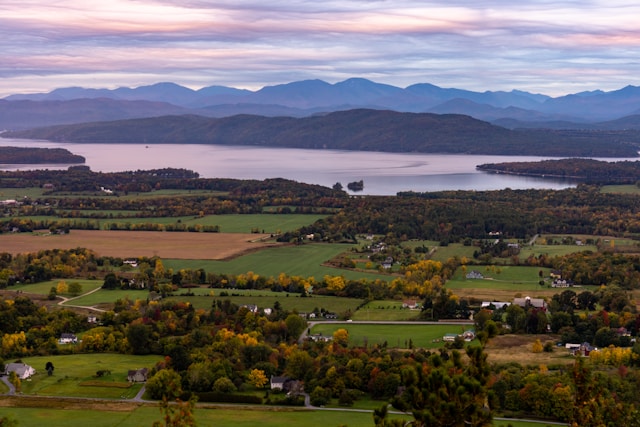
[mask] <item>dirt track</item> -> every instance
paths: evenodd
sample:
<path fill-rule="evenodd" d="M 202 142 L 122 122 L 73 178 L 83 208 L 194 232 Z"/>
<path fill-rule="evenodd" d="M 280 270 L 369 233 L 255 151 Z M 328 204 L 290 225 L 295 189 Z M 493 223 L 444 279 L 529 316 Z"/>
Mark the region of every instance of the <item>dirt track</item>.
<path fill-rule="evenodd" d="M 0 252 L 8 252 L 12 254 L 34 252 L 45 249 L 68 249 L 80 247 L 92 249 L 100 255 L 126 258 L 143 256 L 179 259 L 211 259 L 218 260 L 229 259 L 245 253 L 277 245 L 272 242 L 267 243 L 260 240 L 270 236 L 259 234 L 227 233 L 156 232 L 136 231 L 107 231 L 73 230 L 67 235 L 58 235 L 17 233 L 0 235 Z"/>

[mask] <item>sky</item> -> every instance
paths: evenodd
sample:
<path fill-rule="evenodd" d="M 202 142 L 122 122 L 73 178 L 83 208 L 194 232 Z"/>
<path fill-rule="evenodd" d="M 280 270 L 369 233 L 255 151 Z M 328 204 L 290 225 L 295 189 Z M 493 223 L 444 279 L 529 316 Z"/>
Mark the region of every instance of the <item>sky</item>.
<path fill-rule="evenodd" d="M 629 85 L 640 85 L 640 0 L 591 0 L 569 1 L 529 0 L 454 0 L 424 1 L 398 0 L 112 0 L 0 0 L 0 98 L 15 93 L 47 92 L 55 88 L 75 86 L 98 88 L 134 87 L 170 81 L 195 89 L 215 85 L 256 90 L 266 86 L 317 78 L 333 84 L 356 76 L 400 87 L 421 83 L 478 91 L 515 89 L 555 96 L 598 89 L 611 91 Z"/>

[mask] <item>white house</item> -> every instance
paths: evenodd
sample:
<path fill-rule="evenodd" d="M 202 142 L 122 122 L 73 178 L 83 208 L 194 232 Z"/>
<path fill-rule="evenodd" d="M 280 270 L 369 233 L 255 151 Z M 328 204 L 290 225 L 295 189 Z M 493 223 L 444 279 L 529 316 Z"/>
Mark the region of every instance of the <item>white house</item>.
<path fill-rule="evenodd" d="M 30 377 L 36 373 L 36 370 L 32 367 L 26 364 L 22 363 L 9 363 L 5 365 L 5 375 L 9 375 L 11 372 L 15 372 L 16 375 L 22 380 L 26 379 Z"/>
<path fill-rule="evenodd" d="M 71 333 L 62 333 L 58 341 L 59 344 L 72 344 L 70 343 L 76 344 L 78 340 L 76 335 Z"/>
<path fill-rule="evenodd" d="M 273 390 L 277 389 L 282 390 L 284 390 L 284 386 L 287 381 L 290 381 L 290 379 L 286 377 L 275 376 L 271 376 L 270 381 L 270 389 Z"/>

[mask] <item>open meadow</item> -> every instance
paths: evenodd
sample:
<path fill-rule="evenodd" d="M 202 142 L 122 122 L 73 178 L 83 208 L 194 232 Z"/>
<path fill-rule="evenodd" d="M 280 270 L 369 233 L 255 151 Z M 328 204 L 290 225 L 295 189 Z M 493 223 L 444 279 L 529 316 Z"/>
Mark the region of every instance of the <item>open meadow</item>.
<path fill-rule="evenodd" d="M 402 321 L 417 320 L 422 312 L 418 309 L 414 309 L 402 308 L 402 301 L 394 301 L 384 300 L 382 301 L 373 301 L 369 302 L 360 308 L 351 318 L 355 321 L 365 321 L 369 320 L 382 321 Z"/>
<path fill-rule="evenodd" d="M 428 324 L 389 324 L 377 323 L 373 324 L 357 323 L 331 322 L 327 323 L 317 323 L 311 329 L 311 334 L 320 334 L 324 336 L 331 336 L 339 329 L 346 329 L 349 334 L 349 345 L 356 346 L 386 345 L 391 348 L 402 348 L 406 349 L 411 347 L 418 348 L 441 348 L 445 344 L 441 341 L 445 334 L 462 334 L 465 330 L 472 329 L 473 325 L 455 324 Z"/>
<path fill-rule="evenodd" d="M 374 272 L 363 272 L 352 270 L 340 269 L 324 265 L 325 262 L 341 254 L 350 250 L 352 246 L 348 244 L 328 243 L 311 243 L 313 244 L 276 246 L 265 250 L 251 252 L 235 258 L 223 261 L 215 260 L 183 260 L 163 259 L 164 267 L 176 270 L 183 268 L 195 270 L 202 268 L 207 271 L 229 274 L 241 274 L 251 271 L 262 276 L 270 277 L 276 277 L 283 272 L 289 275 L 305 277 L 313 277 L 320 281 L 325 275 L 336 276 L 343 276 L 347 279 L 357 280 L 363 278 L 389 280 L 391 276 Z"/>
<path fill-rule="evenodd" d="M 135 397 L 142 384 L 132 384 L 127 381 L 128 370 L 152 367 L 163 358 L 157 355 L 149 356 L 140 356 L 106 353 L 82 354 L 35 357 L 27 357 L 20 359 L 25 363 L 35 368 L 37 373 L 28 380 L 22 382 L 22 393 L 26 395 L 53 396 L 67 396 L 118 399 L 129 399 Z M 44 366 L 51 361 L 55 368 L 53 375 L 48 376 Z M 99 378 L 95 375 L 98 370 L 110 370 L 110 374 Z"/>
<path fill-rule="evenodd" d="M 94 221 L 101 224 L 101 228 L 105 229 L 111 224 L 159 224 L 163 225 L 174 224 L 210 226 L 218 226 L 221 233 L 253 233 L 257 231 L 262 234 L 278 234 L 283 232 L 292 231 L 313 223 L 318 220 L 326 217 L 326 215 L 310 214 L 230 214 L 195 216 L 161 217 L 126 217 L 140 214 L 136 211 L 100 211 L 100 215 L 111 215 L 111 218 L 93 219 L 91 215 L 93 211 L 78 211 L 82 216 L 83 212 L 87 217 L 74 217 L 73 221 Z M 35 220 L 51 220 L 51 217 L 35 216 L 29 218 Z"/>
<path fill-rule="evenodd" d="M 340 426 L 359 427 L 374 427 L 372 412 L 366 412 L 275 408 L 269 410 L 241 407 L 209 406 L 199 407 L 194 412 L 198 426 L 234 427 L 279 427 L 287 425 L 299 425 L 307 427 L 336 427 Z M 41 427 L 45 425 L 63 425 L 67 427 L 132 427 L 151 426 L 153 422 L 161 420 L 161 413 L 157 407 L 139 405 L 126 410 L 76 409 L 67 409 L 8 407 L 2 409 L 3 413 L 19 421 L 19 427 Z M 493 424 L 496 427 L 543 427 L 547 424 L 534 422 L 495 420 Z M 409 420 L 409 417 L 398 415 L 390 415 L 391 419 Z"/>

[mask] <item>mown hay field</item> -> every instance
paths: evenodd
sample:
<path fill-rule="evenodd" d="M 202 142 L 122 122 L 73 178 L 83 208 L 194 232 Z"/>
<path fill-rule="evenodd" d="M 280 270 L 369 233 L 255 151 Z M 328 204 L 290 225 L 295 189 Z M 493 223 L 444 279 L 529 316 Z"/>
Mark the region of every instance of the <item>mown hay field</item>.
<path fill-rule="evenodd" d="M 224 260 L 249 252 L 279 245 L 275 243 L 262 241 L 269 235 L 245 233 L 200 233 L 178 232 L 72 230 L 68 235 L 52 235 L 45 233 L 17 233 L 0 235 L 0 251 L 5 251 L 14 255 L 19 253 L 34 252 L 45 249 L 69 249 L 81 247 L 91 249 L 101 256 L 109 256 L 125 258 L 141 256 L 180 259 Z"/>

